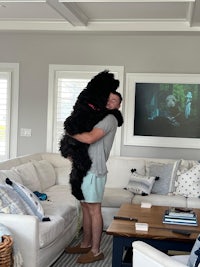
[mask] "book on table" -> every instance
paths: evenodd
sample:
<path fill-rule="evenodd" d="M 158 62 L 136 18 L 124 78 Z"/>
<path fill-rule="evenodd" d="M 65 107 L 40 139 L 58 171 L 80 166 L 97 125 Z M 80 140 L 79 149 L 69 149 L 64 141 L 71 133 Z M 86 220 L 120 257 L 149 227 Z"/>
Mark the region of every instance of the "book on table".
<path fill-rule="evenodd" d="M 170 209 L 166 210 L 165 214 L 169 215 L 170 216 L 184 218 L 191 218 L 195 217 L 195 213 L 192 209 L 182 208 L 168 208 Z"/>
<path fill-rule="evenodd" d="M 194 211 L 190 210 L 187 209 L 187 210 L 175 208 L 171 208 L 167 210 L 166 210 L 164 214 L 163 221 L 163 223 L 172 224 L 188 225 L 192 226 L 196 226 L 198 225 L 197 221 L 197 217 Z"/>

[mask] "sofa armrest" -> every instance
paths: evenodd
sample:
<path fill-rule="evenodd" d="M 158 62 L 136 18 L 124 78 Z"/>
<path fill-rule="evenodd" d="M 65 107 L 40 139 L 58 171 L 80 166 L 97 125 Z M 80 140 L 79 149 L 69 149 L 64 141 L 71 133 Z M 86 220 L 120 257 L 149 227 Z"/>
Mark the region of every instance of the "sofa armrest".
<path fill-rule="evenodd" d="M 13 235 L 14 241 L 19 249 L 22 255 L 23 261 L 24 262 L 23 267 L 34 267 L 38 266 L 37 262 L 38 258 L 39 244 L 39 223 L 37 218 L 33 216 L 27 215 L 5 214 L 0 214 L 0 223 L 4 224 L 10 231 Z"/>
<path fill-rule="evenodd" d="M 133 249 L 133 267 L 139 267 L 143 266 L 154 267 L 187 267 L 186 262 L 185 264 L 181 263 L 176 260 L 153 247 L 144 242 L 140 241 L 136 241 L 132 243 Z"/>

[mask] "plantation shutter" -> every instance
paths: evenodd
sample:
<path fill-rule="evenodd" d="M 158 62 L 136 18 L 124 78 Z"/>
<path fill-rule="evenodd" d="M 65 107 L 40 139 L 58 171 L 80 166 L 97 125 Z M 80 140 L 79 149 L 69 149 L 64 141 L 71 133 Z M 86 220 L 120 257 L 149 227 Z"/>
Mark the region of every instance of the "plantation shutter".
<path fill-rule="evenodd" d="M 9 142 L 10 122 L 10 107 L 11 81 L 11 72 L 0 72 L 0 160 L 4 160 L 4 159 L 8 158 L 9 150 Z"/>
<path fill-rule="evenodd" d="M 63 132 L 64 134 L 63 128 L 63 124 L 66 118 L 70 115 L 77 98 L 80 93 L 86 86 L 89 80 L 85 78 L 81 77 L 77 74 L 71 74 L 67 72 L 62 71 L 58 71 L 56 76 L 56 88 L 57 96 L 55 97 L 56 103 L 55 102 L 56 110 L 56 114 L 54 124 L 54 140 L 53 149 L 55 152 L 59 151 L 59 145 Z"/>

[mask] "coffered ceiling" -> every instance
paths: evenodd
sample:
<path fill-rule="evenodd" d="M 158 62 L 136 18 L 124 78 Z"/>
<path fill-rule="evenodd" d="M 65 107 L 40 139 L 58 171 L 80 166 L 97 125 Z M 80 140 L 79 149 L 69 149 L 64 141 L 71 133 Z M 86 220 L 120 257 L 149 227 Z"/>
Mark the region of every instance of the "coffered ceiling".
<path fill-rule="evenodd" d="M 113 1 L 97 0 L 99 1 L 87 1 L 81 0 L 77 1 L 57 0 L 5 0 L 0 2 L 0 31 L 51 31 L 74 32 L 163 32 L 169 32 L 200 33 L 200 0 L 135 0 Z"/>

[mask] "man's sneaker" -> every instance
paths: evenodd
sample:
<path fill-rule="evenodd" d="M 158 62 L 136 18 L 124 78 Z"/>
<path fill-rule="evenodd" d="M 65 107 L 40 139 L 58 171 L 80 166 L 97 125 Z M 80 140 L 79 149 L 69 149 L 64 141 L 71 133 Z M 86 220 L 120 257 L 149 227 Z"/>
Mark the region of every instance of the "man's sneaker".
<path fill-rule="evenodd" d="M 101 252 L 97 253 L 99 254 L 94 255 L 92 251 L 90 251 L 86 254 L 82 255 L 79 257 L 78 256 L 77 263 L 83 263 L 81 264 L 87 263 L 91 263 L 96 261 L 103 260 L 104 258 L 104 254 Z"/>
<path fill-rule="evenodd" d="M 83 248 L 82 249 L 81 244 L 79 244 L 73 247 L 67 247 L 65 248 L 65 252 L 71 254 L 82 254 L 87 253 L 91 250 L 91 246 L 89 247 Z"/>

